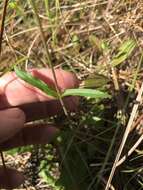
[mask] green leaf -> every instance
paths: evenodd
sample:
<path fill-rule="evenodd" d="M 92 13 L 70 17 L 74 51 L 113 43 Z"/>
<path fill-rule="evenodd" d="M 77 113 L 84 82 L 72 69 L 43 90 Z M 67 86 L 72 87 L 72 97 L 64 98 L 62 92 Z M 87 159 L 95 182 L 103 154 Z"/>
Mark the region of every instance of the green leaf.
<path fill-rule="evenodd" d="M 85 97 L 96 98 L 100 99 L 109 98 L 111 97 L 108 93 L 97 90 L 91 89 L 67 89 L 67 91 L 66 89 L 62 95 L 62 97 L 67 96 L 71 96 L 69 95 L 76 96 L 81 96 Z"/>
<path fill-rule="evenodd" d="M 111 65 L 114 67 L 120 64 L 128 58 L 136 46 L 136 44 L 134 40 L 129 39 L 129 40 L 126 41 L 119 47 L 117 55 L 115 55 L 115 56 L 111 62 Z"/>
<path fill-rule="evenodd" d="M 13 155 L 19 154 L 27 152 L 31 152 L 33 148 L 32 144 L 30 147 L 30 145 L 28 146 L 24 146 L 16 148 L 13 148 L 7 151 L 6 150 L 6 154 Z"/>
<path fill-rule="evenodd" d="M 58 97 L 57 94 L 57 92 L 49 87 L 46 83 L 39 79 L 31 75 L 31 74 L 24 71 L 20 70 L 16 67 L 14 67 L 15 72 L 18 77 L 28 83 L 35 87 L 36 87 L 48 95 L 56 98 Z"/>
<path fill-rule="evenodd" d="M 89 41 L 91 45 L 97 49 L 98 51 L 103 52 L 102 45 L 102 40 L 101 40 L 94 35 L 90 35 L 89 37 Z"/>
<path fill-rule="evenodd" d="M 50 186 L 51 186 L 52 189 L 57 190 L 61 190 L 61 187 L 58 187 L 56 184 L 56 179 L 54 179 L 54 178 L 50 173 L 48 170 L 49 169 L 47 165 L 46 168 L 42 169 L 40 173 L 39 174 L 40 177 Z"/>
<path fill-rule="evenodd" d="M 96 36 L 92 34 L 89 36 L 89 41 L 92 46 L 95 47 L 96 50 L 101 53 L 106 52 L 108 49 L 109 51 L 109 46 L 108 45 L 105 41 L 105 40 L 100 39 Z"/>

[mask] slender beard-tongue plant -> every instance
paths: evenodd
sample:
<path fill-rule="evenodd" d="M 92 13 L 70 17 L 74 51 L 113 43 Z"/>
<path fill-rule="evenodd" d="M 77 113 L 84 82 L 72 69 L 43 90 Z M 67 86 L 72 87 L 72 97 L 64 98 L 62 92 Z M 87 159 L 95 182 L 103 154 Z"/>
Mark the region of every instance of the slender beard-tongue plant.
<path fill-rule="evenodd" d="M 39 89 L 46 94 L 46 95 L 51 96 L 57 99 L 59 98 L 58 94 L 57 94 L 56 90 L 55 90 L 51 88 L 43 81 L 33 76 L 29 73 L 21 70 L 19 69 L 15 66 L 14 69 L 17 76 L 24 81 L 35 87 Z M 85 89 L 77 88 L 75 89 L 66 89 L 64 92 L 60 93 L 60 94 L 62 98 L 68 96 L 79 96 L 92 98 L 101 99 L 110 98 L 110 95 L 108 93 L 93 89 Z"/>

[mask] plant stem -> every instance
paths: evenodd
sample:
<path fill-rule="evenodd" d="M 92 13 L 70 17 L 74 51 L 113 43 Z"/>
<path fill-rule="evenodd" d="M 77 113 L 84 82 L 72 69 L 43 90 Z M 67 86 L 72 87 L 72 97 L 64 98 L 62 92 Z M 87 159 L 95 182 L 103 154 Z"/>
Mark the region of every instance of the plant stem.
<path fill-rule="evenodd" d="M 31 4 L 35 14 L 36 18 L 39 28 L 41 36 L 41 37 L 44 47 L 46 54 L 46 55 L 48 62 L 50 68 L 51 68 L 55 83 L 55 88 L 60 102 L 62 106 L 64 112 L 67 117 L 69 118 L 69 115 L 67 111 L 61 96 L 60 90 L 58 88 L 58 84 L 54 68 L 52 64 L 51 58 L 50 55 L 46 42 L 45 37 L 42 26 L 38 13 L 38 11 L 34 0 L 30 0 Z M 47 64 L 45 64 L 46 66 L 47 68 Z"/>
<path fill-rule="evenodd" d="M 39 27 L 40 32 L 43 45 L 46 53 L 46 57 L 50 68 L 52 65 L 50 54 L 50 53 L 47 46 L 44 33 L 41 22 L 39 17 L 37 8 L 34 0 L 30 0 L 30 2 L 32 6 L 36 19 L 37 22 Z M 47 67 L 47 64 L 46 65 Z"/>

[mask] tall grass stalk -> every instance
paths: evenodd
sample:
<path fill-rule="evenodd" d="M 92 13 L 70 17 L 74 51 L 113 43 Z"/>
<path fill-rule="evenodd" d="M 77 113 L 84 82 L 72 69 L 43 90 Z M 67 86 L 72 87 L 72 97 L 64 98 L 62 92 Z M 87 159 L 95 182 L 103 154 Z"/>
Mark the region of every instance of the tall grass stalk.
<path fill-rule="evenodd" d="M 49 20 L 50 22 L 51 16 L 50 11 L 49 0 L 44 0 L 46 13 Z"/>
<path fill-rule="evenodd" d="M 58 88 L 58 84 L 55 72 L 54 67 L 52 63 L 48 47 L 47 46 L 45 37 L 41 22 L 39 16 L 37 8 L 34 0 L 30 0 L 30 4 L 32 5 L 33 10 L 35 14 L 36 20 L 39 27 L 40 32 L 41 36 L 41 37 L 43 44 L 45 50 L 48 63 L 50 68 L 51 68 L 55 83 L 55 87 L 59 98 L 61 104 L 64 112 L 67 117 L 69 117 L 69 116 L 63 101 L 59 90 Z M 44 65 L 47 67 L 47 64 Z"/>
<path fill-rule="evenodd" d="M 30 0 L 30 3 L 34 12 L 35 16 L 39 29 L 41 37 L 41 38 L 44 48 L 46 55 L 47 60 L 50 68 L 52 68 L 52 64 L 49 50 L 47 46 L 44 33 L 40 19 L 38 12 L 38 9 L 37 8 L 34 0 Z M 47 63 L 44 65 L 47 66 Z"/>
<path fill-rule="evenodd" d="M 52 36 L 53 44 L 55 47 L 57 43 L 57 33 L 59 26 L 59 21 L 58 23 L 59 19 L 59 14 L 60 8 L 60 4 L 59 0 L 55 0 L 55 10 L 56 8 L 55 13 L 54 22 L 55 28 L 52 32 Z"/>

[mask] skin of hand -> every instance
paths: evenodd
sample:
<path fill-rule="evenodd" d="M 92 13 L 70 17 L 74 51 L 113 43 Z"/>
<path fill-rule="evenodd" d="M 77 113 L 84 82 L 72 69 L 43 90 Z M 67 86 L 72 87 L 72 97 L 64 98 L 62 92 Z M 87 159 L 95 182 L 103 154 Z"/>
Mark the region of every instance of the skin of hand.
<path fill-rule="evenodd" d="M 6 74 L 0 78 L 0 150 L 2 151 L 7 150 L 11 148 L 28 145 L 35 144 L 45 144 L 50 142 L 58 133 L 59 129 L 52 125 L 26 125 L 27 122 L 32 121 L 50 116 L 61 114 L 63 111 L 62 107 L 59 101 L 53 98 L 46 95 L 38 89 L 26 83 L 18 78 L 14 72 L 11 72 Z M 5 188 L 10 189 L 15 188 L 25 181 L 23 175 L 19 172 L 13 169 L 9 168 L 5 170 L 2 166 L 0 169 L 0 188 Z M 69 72 L 60 69 L 56 69 L 55 72 L 57 80 L 58 87 L 60 91 L 62 91 L 68 88 L 75 88 L 79 86 L 79 82 L 75 75 Z M 32 75 L 42 80 L 47 83 L 50 87 L 54 88 L 55 86 L 53 75 L 51 70 L 43 68 L 41 69 L 33 69 L 29 71 Z M 76 111 L 78 103 L 78 97 L 65 97 L 63 100 L 65 106 L 68 111 Z"/>

